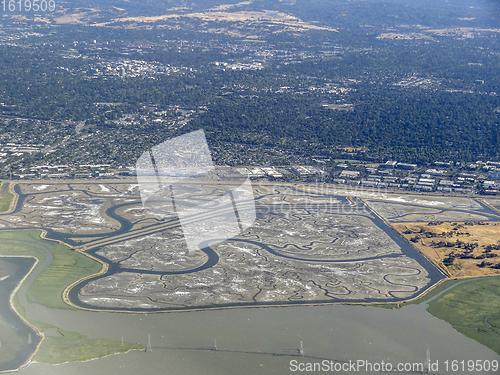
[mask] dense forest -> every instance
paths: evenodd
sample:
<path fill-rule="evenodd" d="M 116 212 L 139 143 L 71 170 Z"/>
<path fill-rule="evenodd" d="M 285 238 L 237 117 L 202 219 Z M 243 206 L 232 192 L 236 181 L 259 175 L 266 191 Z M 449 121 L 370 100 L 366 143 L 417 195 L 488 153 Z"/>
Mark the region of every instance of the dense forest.
<path fill-rule="evenodd" d="M 475 9 L 466 11 L 465 0 L 448 15 L 445 3 L 439 3 L 439 12 L 431 14 L 421 4 L 416 12 L 408 10 L 407 4 L 367 1 L 365 5 L 338 1 L 338 7 L 346 16 L 333 15 L 331 7 L 318 12 L 326 4 L 318 0 L 306 7 L 302 0 L 290 5 L 267 1 L 250 4 L 252 10 L 269 9 L 292 12 L 306 21 L 314 20 L 337 27 L 339 32 L 316 30 L 299 33 L 267 33 L 257 40 L 221 33 L 211 33 L 213 24 L 192 19 L 189 29 L 138 28 L 94 27 L 83 25 L 60 25 L 55 27 L 15 22 L 2 25 L 3 35 L 22 36 L 0 42 L 0 115 L 3 119 L 1 142 L 24 141 L 19 132 L 25 133 L 24 142 L 45 144 L 76 135 L 73 124 L 84 120 L 85 126 L 76 133 L 100 135 L 91 142 L 107 141 L 106 148 L 90 143 L 89 148 L 100 154 L 100 158 L 118 158 L 122 164 L 133 163 L 144 148 L 190 130 L 203 128 L 219 164 L 247 164 L 254 162 L 281 164 L 311 157 L 338 158 L 346 155 L 376 161 L 391 159 L 409 162 L 499 160 L 500 123 L 500 45 L 498 32 L 455 31 L 399 40 L 378 37 L 388 31 L 417 35 L 422 30 L 415 23 L 444 27 L 457 26 L 456 16 L 471 12 L 477 16 L 471 26 L 494 27 L 497 20 Z M 71 158 L 69 151 L 59 148 L 51 155 L 31 155 L 28 163 L 36 163 L 38 158 L 63 160 Z M 395 29 L 394 14 L 414 25 Z M 133 64 L 146 67 L 136 74 L 122 73 Z M 268 156 L 256 159 L 260 148 Z M 30 121 L 15 122 L 16 117 Z M 136 119 L 128 124 L 124 118 Z"/>

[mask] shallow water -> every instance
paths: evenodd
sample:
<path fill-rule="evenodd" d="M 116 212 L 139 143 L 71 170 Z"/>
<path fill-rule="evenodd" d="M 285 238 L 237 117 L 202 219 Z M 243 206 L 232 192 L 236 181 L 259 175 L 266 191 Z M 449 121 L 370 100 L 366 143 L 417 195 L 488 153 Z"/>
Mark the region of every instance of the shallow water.
<path fill-rule="evenodd" d="M 30 304 L 21 296 L 30 318 L 52 324 L 64 330 L 77 331 L 94 338 L 112 338 L 147 344 L 149 333 L 153 352 L 133 352 L 82 363 L 74 363 L 55 366 L 35 363 L 20 371 L 21 374 L 104 374 L 213 374 L 290 374 L 290 360 L 305 362 L 318 362 L 324 359 L 342 361 L 366 360 L 372 363 L 389 362 L 395 365 L 399 363 L 425 362 L 427 349 L 430 349 L 431 362 L 440 361 L 441 367 L 440 374 L 468 373 L 442 371 L 445 360 L 500 360 L 499 356 L 487 348 L 455 331 L 449 324 L 434 317 L 426 311 L 426 304 L 414 305 L 392 310 L 368 306 L 350 305 L 299 306 L 287 307 L 250 308 L 147 314 L 130 314 L 50 309 L 43 306 Z M 31 266 L 28 259 L 13 258 L 8 260 L 3 258 L 1 272 L 9 271 L 13 275 L 0 283 L 3 288 L 9 279 L 13 288 Z M 28 330 L 24 333 L 20 327 L 19 337 L 27 340 Z M 2 303 L 0 309 L 4 312 L 9 311 L 8 304 Z M 297 356 L 301 343 L 304 350 L 304 356 Z M 9 322 L 16 319 L 10 314 Z M 17 281 L 13 276 L 20 273 Z M 216 344 L 218 351 L 212 350 Z"/>
<path fill-rule="evenodd" d="M 152 314 L 132 314 L 53 310 L 33 305 L 29 312 L 66 330 L 77 330 L 92 337 L 106 337 L 147 344 L 148 334 L 151 338 L 152 352 L 134 352 L 83 363 L 54 366 L 35 364 L 21 371 L 21 374 L 138 374 L 290 374 L 290 359 L 307 362 L 325 359 L 344 361 L 366 360 L 372 363 L 389 362 L 393 364 L 402 363 L 425 362 L 427 349 L 430 350 L 431 362 L 439 361 L 441 368 L 438 374 L 454 374 L 467 372 L 442 371 L 445 360 L 500 360 L 500 356 L 478 343 L 457 332 L 447 323 L 438 319 L 427 313 L 425 303 L 392 310 L 367 306 L 339 305 L 272 308 L 251 308 Z M 300 357 L 296 356 L 302 342 L 305 354 Z M 214 352 L 215 341 L 218 350 Z"/>
<path fill-rule="evenodd" d="M 500 360 L 498 355 L 482 345 L 458 333 L 447 323 L 438 319 L 427 313 L 425 304 L 407 306 L 402 309 L 391 310 L 366 306 L 338 305 L 250 308 L 147 314 L 131 314 L 50 309 L 43 306 L 29 304 L 23 296 L 36 274 L 32 274 L 20 291 L 20 299 L 31 319 L 51 324 L 64 330 L 80 332 L 92 338 L 110 338 L 147 344 L 150 334 L 153 352 L 133 352 L 82 363 L 61 364 L 56 366 L 34 363 L 19 372 L 26 375 L 51 374 L 57 375 L 78 374 L 134 375 L 159 374 L 290 374 L 290 361 L 315 362 L 324 360 L 353 361 L 364 360 L 374 363 L 424 363 L 429 349 L 432 364 L 439 360 L 441 366 L 437 374 L 460 374 L 469 372 L 443 371 L 444 361 L 460 360 Z M 2 303 L 0 309 L 8 312 L 8 304 Z M 304 355 L 297 355 L 302 343 Z"/>
<path fill-rule="evenodd" d="M 0 258 L 0 359 L 0 371 L 15 369 L 27 362 L 40 339 L 32 328 L 25 324 L 10 306 L 10 295 L 34 264 L 35 260 L 31 258 Z"/>

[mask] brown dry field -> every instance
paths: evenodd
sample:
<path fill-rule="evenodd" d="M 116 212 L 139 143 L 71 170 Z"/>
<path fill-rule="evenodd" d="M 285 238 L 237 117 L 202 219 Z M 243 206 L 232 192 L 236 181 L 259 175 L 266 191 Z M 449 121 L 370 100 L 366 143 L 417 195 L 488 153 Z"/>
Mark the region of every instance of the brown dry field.
<path fill-rule="evenodd" d="M 471 254 L 475 256 L 482 254 L 485 249 L 483 246 L 492 245 L 497 245 L 500 241 L 500 222 L 485 222 L 484 225 L 466 225 L 462 222 L 450 223 L 449 222 L 436 225 L 429 225 L 426 223 L 402 223 L 392 224 L 395 229 L 403 236 L 409 240 L 417 235 L 422 228 L 427 232 L 432 232 L 438 234 L 445 232 L 453 232 L 450 237 L 443 236 L 427 238 L 422 238 L 416 243 L 410 242 L 429 259 L 442 268 L 448 271 L 451 277 L 472 277 L 496 275 L 500 275 L 500 269 L 494 269 L 486 267 L 482 268 L 476 266 L 483 261 L 491 262 L 494 265 L 500 263 L 500 250 L 492 250 L 491 253 L 497 254 L 498 258 L 472 259 L 462 259 L 456 258 L 452 266 L 445 267 L 442 262 L 445 257 L 452 252 L 459 253 L 465 252 L 463 248 L 449 247 L 435 248 L 430 245 L 432 241 L 437 242 L 441 241 L 452 242 L 459 240 L 465 243 L 476 243 L 479 245 Z M 402 233 L 409 229 L 414 233 L 408 234 Z"/>
<path fill-rule="evenodd" d="M 290 28 L 296 31 L 315 30 L 325 30 L 335 32 L 339 30 L 324 26 L 320 26 L 305 22 L 296 17 L 280 12 L 267 10 L 259 11 L 235 11 L 231 12 L 210 10 L 212 11 L 178 14 L 168 14 L 156 16 L 144 16 L 117 18 L 109 22 L 106 22 L 93 24 L 93 26 L 109 26 L 117 22 L 135 22 L 139 24 L 148 23 L 154 23 L 169 20 L 178 20 L 182 17 L 198 19 L 205 21 L 249 22 L 253 23 L 257 22 L 260 26 L 263 21 L 269 23 Z"/>

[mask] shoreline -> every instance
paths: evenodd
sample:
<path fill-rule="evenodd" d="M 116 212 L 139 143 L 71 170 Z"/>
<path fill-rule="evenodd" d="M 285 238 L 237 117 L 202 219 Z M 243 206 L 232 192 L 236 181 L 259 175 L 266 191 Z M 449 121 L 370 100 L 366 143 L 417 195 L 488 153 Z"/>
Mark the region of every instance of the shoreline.
<path fill-rule="evenodd" d="M 31 267 L 28 273 L 22 278 L 14 289 L 11 293 L 9 299 L 9 306 L 14 312 L 22 321 L 23 323 L 37 333 L 40 338 L 40 340 L 35 349 L 26 362 L 16 369 L 0 371 L 0 373 L 6 373 L 14 371 L 18 371 L 28 366 L 32 361 L 34 357 L 37 353 L 45 337 L 44 333 L 37 327 L 31 324 L 16 308 L 14 301 L 16 295 L 24 284 L 26 280 L 33 272 L 39 263 L 39 259 L 33 256 L 25 256 L 21 255 L 11 256 L 6 256 L 0 255 L 0 258 L 25 258 L 34 259 L 35 263 Z"/>
<path fill-rule="evenodd" d="M 42 238 L 56 241 L 100 263 L 102 267 L 99 272 L 82 278 L 74 282 L 65 288 L 62 297 L 64 302 L 69 305 L 80 310 L 99 312 L 107 312 L 128 313 L 132 314 L 139 313 L 183 312 L 188 311 L 220 310 L 231 308 L 246 308 L 279 307 L 310 306 L 340 304 L 357 304 L 361 305 L 392 304 L 396 306 L 421 298 L 444 281 L 452 279 L 449 274 L 417 249 L 413 245 L 397 232 L 392 225 L 372 208 L 364 198 L 357 197 L 368 209 L 390 229 L 395 232 L 398 236 L 418 254 L 436 271 L 441 274 L 442 278 L 426 288 L 421 294 L 404 299 L 378 300 L 344 300 L 336 301 L 324 300 L 297 302 L 263 302 L 258 304 L 250 303 L 219 305 L 209 305 L 188 307 L 166 308 L 119 308 L 91 306 L 92 307 L 81 306 L 72 302 L 69 296 L 73 288 L 86 281 L 91 279 L 100 277 L 108 272 L 110 264 L 90 254 L 86 251 L 81 251 L 61 240 L 44 237 L 48 231 L 44 231 Z M 355 204 L 350 195 L 346 195 L 338 194 L 348 200 L 350 205 Z M 275 185 L 297 187 L 297 184 L 288 184 L 271 183 L 268 185 L 277 186 Z M 79 183 L 104 183 L 105 181 L 94 182 L 92 181 L 79 181 Z M 119 183 L 131 183 L 123 180 Z M 109 183 L 115 183 L 118 181 L 109 181 Z M 59 183 L 65 184 L 66 182 L 60 181 Z M 308 192 L 305 188 L 301 191 Z M 314 188 L 315 184 L 310 187 Z"/>
<path fill-rule="evenodd" d="M 78 249 L 62 240 L 47 237 L 47 230 L 41 229 L 40 238 L 58 243 L 67 247 L 72 251 L 76 251 L 101 264 L 101 268 L 99 272 L 84 277 L 73 282 L 64 289 L 61 299 L 68 305 L 79 310 L 133 313 L 181 312 L 191 311 L 217 310 L 231 308 L 289 307 L 300 306 L 310 306 L 340 304 L 372 305 L 377 304 L 392 304 L 396 306 L 422 298 L 444 281 L 456 279 L 447 275 L 446 271 L 433 262 L 417 249 L 410 244 L 413 249 L 427 260 L 434 269 L 441 273 L 444 277 L 428 287 L 420 294 L 407 299 L 377 300 L 344 300 L 336 301 L 324 300 L 299 302 L 265 302 L 257 304 L 250 304 L 208 305 L 197 307 L 165 308 L 138 309 L 92 308 L 83 307 L 73 303 L 69 298 L 70 291 L 77 285 L 87 280 L 104 275 L 109 269 L 109 264 L 86 252 Z M 50 181 L 40 180 L 10 181 L 9 188 L 13 191 L 15 186 L 27 183 L 48 184 L 68 184 L 72 183 L 85 184 L 92 184 L 113 183 L 123 184 L 138 183 L 135 179 L 126 179 L 122 180 L 64 180 Z M 262 185 L 277 186 L 289 186 L 293 187 L 302 186 L 314 188 L 318 186 L 334 190 L 330 193 L 335 193 L 348 199 L 352 199 L 349 193 L 359 192 L 360 188 L 345 188 L 338 185 L 295 183 L 263 182 Z M 359 198 L 370 211 L 391 229 L 395 231 L 391 224 L 370 207 L 364 198 Z M 415 192 L 396 192 L 384 191 L 383 193 L 391 195 L 396 194 L 431 196 L 449 196 Z M 15 207 L 19 199 L 19 194 L 14 192 L 15 198 L 10 205 Z M 363 188 L 362 191 L 377 193 L 381 193 L 380 189 L 367 189 Z M 407 244 L 409 242 L 401 236 Z M 490 208 L 493 206 L 484 203 Z M 496 211 L 500 212 L 500 210 L 492 208 Z M 355 203 L 350 200 L 350 204 Z"/>
<path fill-rule="evenodd" d="M 266 304 L 247 306 L 210 306 L 199 308 L 191 308 L 180 310 L 163 310 L 151 311 L 151 310 L 137 311 L 96 310 L 81 308 L 72 304 L 70 304 L 79 310 L 90 311 L 99 311 L 114 312 L 130 314 L 145 313 L 143 314 L 154 313 L 198 312 L 231 309 L 252 308 L 290 307 L 309 306 L 344 305 L 358 306 L 379 307 L 385 307 L 379 305 L 392 305 L 394 309 L 403 307 L 407 304 L 418 301 L 434 290 L 445 282 L 454 280 L 459 282 L 439 292 L 434 298 L 462 283 L 476 279 L 481 279 L 485 277 L 499 277 L 497 276 L 485 276 L 483 277 L 453 278 L 445 278 L 438 281 L 418 296 L 406 300 L 396 301 L 375 301 L 367 302 L 359 301 L 347 302 L 349 301 L 335 302 L 311 301 L 310 303 L 296 304 L 285 303 L 283 304 Z M 0 258 L 28 258 L 36 260 L 29 271 L 20 281 L 10 295 L 10 306 L 26 325 L 33 329 L 41 338 L 35 349 L 26 362 L 22 366 L 12 370 L 0 371 L 0 373 L 7 373 L 20 370 L 35 362 L 33 360 L 46 336 L 37 327 L 32 325 L 26 318 L 22 316 L 15 306 L 14 299 L 19 290 L 24 284 L 26 280 L 33 272 L 38 265 L 40 261 L 37 257 L 24 255 L 14 256 L 8 256 L 0 256 Z M 84 361 L 69 361 L 65 363 L 90 361 L 104 357 L 90 358 Z M 107 357 L 118 354 L 125 354 L 117 352 L 110 354 L 104 356 Z M 125 353 L 138 350 L 142 349 L 131 349 Z M 46 239 L 42 235 L 42 231 L 39 238 Z M 59 243 L 63 241 L 53 240 Z"/>

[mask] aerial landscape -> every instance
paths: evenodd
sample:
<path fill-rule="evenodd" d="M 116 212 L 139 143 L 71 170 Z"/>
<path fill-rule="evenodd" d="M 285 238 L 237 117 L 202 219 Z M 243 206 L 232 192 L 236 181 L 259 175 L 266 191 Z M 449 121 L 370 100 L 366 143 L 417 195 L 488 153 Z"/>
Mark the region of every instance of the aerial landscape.
<path fill-rule="evenodd" d="M 493 0 L 422 1 L 392 0 L 216 0 L 186 1 L 86 0 L 6 2 L 0 4 L 0 303 L 0 372 L 23 374 L 286 374 L 295 373 L 497 374 L 500 368 L 500 4 Z"/>

